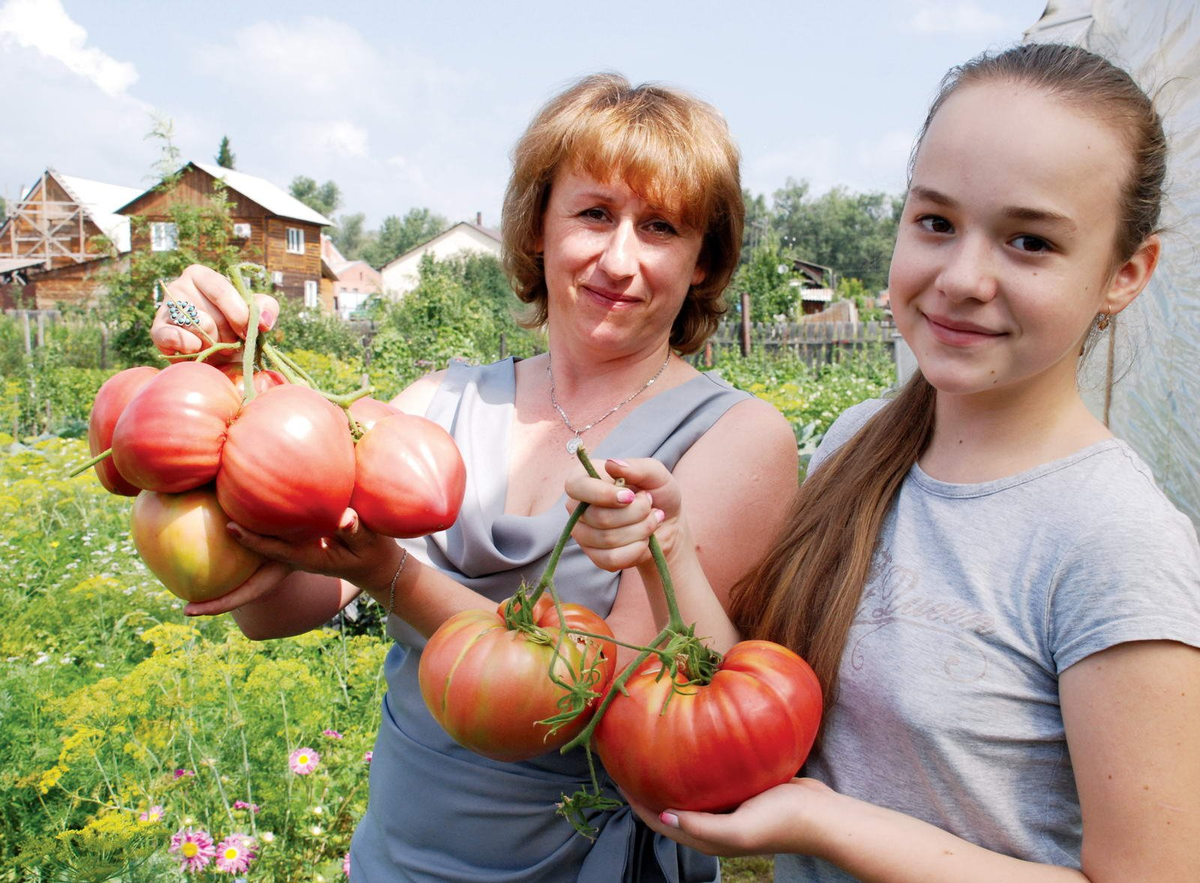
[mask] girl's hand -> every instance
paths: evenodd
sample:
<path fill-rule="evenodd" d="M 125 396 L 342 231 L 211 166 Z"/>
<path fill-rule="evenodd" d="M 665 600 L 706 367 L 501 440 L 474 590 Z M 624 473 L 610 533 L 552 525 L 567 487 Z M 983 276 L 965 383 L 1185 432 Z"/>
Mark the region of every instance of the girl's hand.
<path fill-rule="evenodd" d="M 649 827 L 677 842 L 709 855 L 735 856 L 783 853 L 814 854 L 816 847 L 815 838 L 810 836 L 811 826 L 806 820 L 816 817 L 817 805 L 837 796 L 829 787 L 814 779 L 796 778 L 749 799 L 729 813 L 712 813 L 672 810 L 657 814 L 631 799 L 630 806 Z"/>
<path fill-rule="evenodd" d="M 624 479 L 624 487 L 603 479 L 593 479 L 585 475 L 572 477 L 566 482 L 567 508 L 572 512 L 579 502 L 588 502 L 589 506 L 572 532 L 573 537 L 597 566 L 611 572 L 652 563 L 647 541 L 652 534 L 656 534 L 668 560 L 685 528 L 682 522 L 681 497 L 678 485 L 671 473 L 660 463 L 652 459 L 640 459 L 630 461 L 606 460 L 604 470 L 614 479 Z"/>
<path fill-rule="evenodd" d="M 268 559 L 245 583 L 219 598 L 186 604 L 185 615 L 212 615 L 231 611 L 265 596 L 277 588 L 290 573 L 297 571 L 336 577 L 361 587 L 386 586 L 398 564 L 402 551 L 394 540 L 366 529 L 353 509 L 346 509 L 334 536 L 308 542 L 296 543 L 255 533 L 230 522 L 229 532 L 243 545 Z"/>
<path fill-rule="evenodd" d="M 226 277 L 208 267 L 196 264 L 187 267 L 181 275 L 166 286 L 166 295 L 177 302 L 187 301 L 196 306 L 201 334 L 195 330 L 195 326 L 186 327 L 170 322 L 167 296 L 158 310 L 151 328 L 151 339 L 164 355 L 197 353 L 216 342 L 234 343 L 244 338 L 249 316 L 249 307 Z M 266 331 L 272 327 L 279 313 L 279 302 L 270 295 L 256 294 L 260 309 L 259 331 Z M 228 353 L 217 353 L 213 361 L 228 361 Z"/>

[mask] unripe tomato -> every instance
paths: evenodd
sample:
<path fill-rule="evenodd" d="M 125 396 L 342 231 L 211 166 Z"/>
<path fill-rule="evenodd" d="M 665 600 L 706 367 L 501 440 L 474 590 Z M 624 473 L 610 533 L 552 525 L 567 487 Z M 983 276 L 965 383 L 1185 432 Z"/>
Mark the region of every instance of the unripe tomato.
<path fill-rule="evenodd" d="M 310 388 L 289 384 L 268 389 L 247 403 L 229 428 L 216 481 L 218 499 L 231 520 L 255 532 L 296 541 L 333 535 L 350 500 L 354 484 L 354 446 L 344 411 Z"/>
<path fill-rule="evenodd" d="M 433 717 L 457 743 L 486 757 L 507 762 L 527 760 L 562 746 L 581 731 L 592 714 L 590 709 L 552 735 L 548 726 L 536 723 L 560 713 L 559 701 L 567 692 L 549 679 L 552 660 L 557 677 L 568 685 L 589 677 L 591 689 L 602 695 L 613 678 L 617 650 L 613 642 L 568 635 L 562 642 L 555 660 L 555 642 L 561 627 L 551 599 L 543 596 L 533 608 L 534 622 L 550 634 L 550 642 L 531 640 L 525 632 L 507 629 L 504 613 L 508 600 L 495 611 L 467 610 L 450 617 L 430 638 L 422 652 L 418 675 L 421 693 Z M 594 612 L 577 604 L 562 604 L 568 627 L 595 634 L 613 635 L 606 622 Z"/>
<path fill-rule="evenodd" d="M 437 424 L 422 417 L 398 413 L 380 420 L 355 444 L 356 476 L 350 506 L 357 511 L 364 525 L 376 532 L 395 537 L 417 537 L 449 528 L 456 519 L 463 500 L 466 482 L 465 466 L 454 439 Z"/>
<path fill-rule="evenodd" d="M 288 383 L 287 379 L 278 371 L 267 369 L 254 371 L 253 384 L 256 393 L 261 393 L 267 389 Z M 228 377 L 235 387 L 240 395 L 244 394 L 244 376 L 241 362 L 230 362 L 219 366 L 219 370 Z"/>
<path fill-rule="evenodd" d="M 795 777 L 806 759 L 819 727 L 822 711 L 822 692 L 815 674 L 802 658 L 783 646 L 768 641 L 754 640 L 739 642 L 727 652 L 709 684 L 689 684 L 681 671 L 673 684 L 658 656 L 650 656 L 625 683 L 625 690 L 614 697 L 594 731 L 594 746 L 613 780 L 623 792 L 656 812 L 669 808 L 714 812 L 730 809 L 757 794 Z"/>
<path fill-rule="evenodd" d="M 229 518 L 219 506 L 211 485 L 177 494 L 164 494 L 143 490 L 134 502 L 131 517 L 131 536 L 142 560 L 169 591 L 188 601 L 203 601 L 222 596 L 243 583 L 258 569 L 264 559 L 233 539 L 225 529 Z"/>
<path fill-rule="evenodd" d="M 136 487 L 166 493 L 182 492 L 211 482 L 217 473 L 228 427 L 242 406 L 241 397 L 224 374 L 216 368 L 200 362 L 181 362 L 167 367 L 142 388 L 126 407 L 115 425 L 112 442 L 114 464 L 122 476 Z"/>
<path fill-rule="evenodd" d="M 132 398 L 147 384 L 159 374 L 159 369 L 147 366 L 141 366 L 124 370 L 110 377 L 98 390 L 89 416 L 88 435 L 89 450 L 93 456 L 108 450 L 112 445 L 113 432 L 117 421 Z M 140 490 L 121 475 L 110 456 L 95 465 L 95 470 L 102 485 L 112 493 L 124 496 L 136 496 Z"/>

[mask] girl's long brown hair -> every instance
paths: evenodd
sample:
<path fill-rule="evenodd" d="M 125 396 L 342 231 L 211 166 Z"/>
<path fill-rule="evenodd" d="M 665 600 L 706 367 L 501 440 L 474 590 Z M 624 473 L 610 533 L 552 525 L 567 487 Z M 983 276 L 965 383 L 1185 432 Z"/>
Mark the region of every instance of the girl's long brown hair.
<path fill-rule="evenodd" d="M 773 552 L 733 587 L 730 614 L 745 636 L 772 640 L 792 648 L 810 663 L 822 684 L 827 709 L 836 698 L 837 676 L 847 639 L 869 574 L 881 525 L 906 475 L 928 445 L 933 430 L 936 390 L 918 372 L 899 394 L 804 482 Z M 1008 82 L 1047 92 L 1077 110 L 1091 114 L 1120 132 L 1129 148 L 1129 172 L 1121 192 L 1117 241 L 1113 243 L 1114 266 L 1126 261 L 1157 228 L 1165 178 L 1166 143 L 1160 119 L 1149 98 L 1125 71 L 1081 47 L 1052 44 L 1025 44 L 995 55 L 985 54 L 951 70 L 944 79 L 917 141 L 917 151 L 937 111 L 955 90 L 984 82 Z"/>
<path fill-rule="evenodd" d="M 903 389 L 801 485 L 785 528 L 769 555 L 732 589 L 731 617 L 746 636 L 776 641 L 795 650 L 813 667 L 823 688 L 827 708 L 836 690 L 837 674 L 846 641 L 868 575 L 881 524 L 900 485 L 929 442 L 933 427 L 935 389 L 918 371 Z"/>

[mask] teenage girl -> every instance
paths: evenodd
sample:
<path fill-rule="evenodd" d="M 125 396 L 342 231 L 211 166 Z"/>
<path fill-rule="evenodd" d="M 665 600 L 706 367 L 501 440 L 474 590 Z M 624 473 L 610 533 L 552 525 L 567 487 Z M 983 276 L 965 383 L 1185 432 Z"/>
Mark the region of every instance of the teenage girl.
<path fill-rule="evenodd" d="M 974 60 L 948 74 L 917 143 L 888 286 L 897 327 L 916 355 L 920 371 L 893 398 L 852 407 L 834 424 L 812 462 L 785 530 L 762 565 L 735 588 L 729 618 L 710 599 L 673 478 L 654 460 L 607 461 L 607 472 L 640 491 L 623 505 L 611 483 L 582 478 L 569 481 L 569 496 L 594 503 L 574 535 L 597 564 L 611 570 L 633 566 L 650 575 L 645 539 L 656 532 L 690 610 L 706 609 L 698 628 L 722 650 L 740 637 L 768 638 L 792 647 L 813 665 L 827 694 L 823 733 L 802 777 L 767 791 L 728 814 L 639 810 L 649 825 L 683 843 L 717 855 L 777 853 L 776 881 L 1179 883 L 1200 880 L 1200 555 L 1194 526 L 1161 494 L 1144 462 L 1085 408 L 1075 381 L 1081 353 L 1145 287 L 1159 259 L 1158 221 L 1165 167 L 1165 138 L 1151 102 L 1126 73 L 1085 49 L 1029 44 Z"/>

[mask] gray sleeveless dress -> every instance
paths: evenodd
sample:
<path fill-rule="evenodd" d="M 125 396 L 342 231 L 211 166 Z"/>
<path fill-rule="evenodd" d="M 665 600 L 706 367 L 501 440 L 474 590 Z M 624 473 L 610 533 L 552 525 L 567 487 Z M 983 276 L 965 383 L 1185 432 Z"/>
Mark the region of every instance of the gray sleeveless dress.
<path fill-rule="evenodd" d="M 593 819 L 600 832 L 592 843 L 555 813 L 555 803 L 589 780 L 582 749 L 564 756 L 555 751 L 521 764 L 494 762 L 457 745 L 430 716 L 419 692 L 417 672 L 424 639 L 397 617 L 391 617 L 387 629 L 396 642 L 386 658 L 387 693 L 371 766 L 369 806 L 351 842 L 352 883 L 397 883 L 401 881 L 483 883 L 618 883 L 622 881 L 706 883 L 720 879 L 717 861 L 658 837 L 640 824 L 627 806 Z M 498 602 L 512 594 L 522 580 L 536 582 L 567 518 L 563 504 L 531 517 L 504 514 L 509 431 L 513 417 L 514 369 L 512 359 L 481 367 L 452 364 L 426 414 L 453 434 L 467 465 L 467 492 L 458 521 L 449 531 L 404 543 L 415 557 Z M 709 375 L 701 375 L 630 410 L 593 453 L 595 457 L 656 457 L 670 468 L 731 406 L 750 396 Z M 596 568 L 572 541 L 561 558 L 554 583 L 564 601 L 582 603 L 607 616 L 616 595 L 618 576 Z M 606 790 L 613 791 L 611 780 L 601 777 Z"/>

